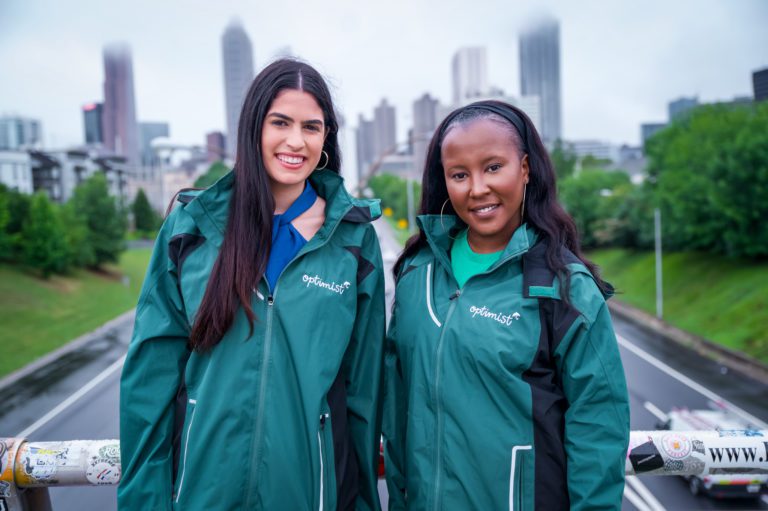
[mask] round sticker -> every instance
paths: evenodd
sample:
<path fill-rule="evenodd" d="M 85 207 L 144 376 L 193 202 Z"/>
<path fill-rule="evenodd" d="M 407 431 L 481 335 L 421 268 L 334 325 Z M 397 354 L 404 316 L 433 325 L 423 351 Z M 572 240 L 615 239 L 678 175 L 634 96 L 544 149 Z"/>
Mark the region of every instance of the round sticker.
<path fill-rule="evenodd" d="M 662 437 L 661 444 L 663 450 L 670 458 L 677 459 L 681 459 L 687 457 L 691 452 L 691 448 L 692 448 L 690 440 L 685 436 L 677 434 L 667 434 Z"/>

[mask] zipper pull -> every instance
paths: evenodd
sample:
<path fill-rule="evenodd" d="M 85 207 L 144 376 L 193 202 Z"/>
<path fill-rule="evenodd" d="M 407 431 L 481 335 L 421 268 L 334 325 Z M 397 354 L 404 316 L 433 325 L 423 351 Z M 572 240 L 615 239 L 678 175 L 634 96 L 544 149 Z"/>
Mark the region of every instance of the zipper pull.
<path fill-rule="evenodd" d="M 321 429 L 324 429 L 325 423 L 328 417 L 330 417 L 330 413 L 325 413 L 320 415 L 320 425 Z"/>
<path fill-rule="evenodd" d="M 274 302 L 273 296 L 271 295 L 269 295 L 267 299 L 267 304 L 268 306 L 272 306 Z"/>
<path fill-rule="evenodd" d="M 462 292 L 458 289 L 449 297 L 449 301 L 453 300 L 459 297 L 461 293 Z"/>

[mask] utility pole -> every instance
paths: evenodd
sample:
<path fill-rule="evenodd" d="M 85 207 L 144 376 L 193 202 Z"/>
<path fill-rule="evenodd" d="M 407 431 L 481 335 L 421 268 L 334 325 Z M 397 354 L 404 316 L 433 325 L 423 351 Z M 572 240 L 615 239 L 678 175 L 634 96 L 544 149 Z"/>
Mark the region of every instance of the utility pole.
<path fill-rule="evenodd" d="M 661 214 L 659 208 L 655 208 L 654 213 L 655 235 L 655 248 L 656 278 L 656 316 L 661 320 L 663 316 L 663 290 L 662 267 L 662 253 L 661 230 Z"/>
<path fill-rule="evenodd" d="M 413 179 L 406 178 L 407 198 L 408 220 L 408 228 L 410 233 L 413 233 L 415 230 L 415 213 L 414 202 Z"/>

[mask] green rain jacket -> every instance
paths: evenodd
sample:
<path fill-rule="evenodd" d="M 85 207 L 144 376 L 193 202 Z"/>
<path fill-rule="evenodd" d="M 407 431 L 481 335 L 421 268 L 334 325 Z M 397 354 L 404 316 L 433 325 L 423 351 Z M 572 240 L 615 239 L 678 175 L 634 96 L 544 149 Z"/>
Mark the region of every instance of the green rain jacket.
<path fill-rule="evenodd" d="M 571 252 L 565 250 L 570 274 L 570 306 L 560 298 L 558 281 L 544 263 L 545 244 L 532 229 L 518 228 L 499 259 L 487 272 L 471 277 L 459 291 L 449 259 L 453 218 L 442 227 L 438 216 L 425 216 L 418 218 L 429 244 L 404 262 L 398 278 L 394 310 L 387 337 L 385 410 L 384 415 L 385 461 L 391 509 L 430 510 L 500 510 L 621 509 L 625 460 L 629 434 L 628 396 L 618 348 L 605 300 L 587 269 Z"/>
<path fill-rule="evenodd" d="M 189 332 L 223 239 L 234 178 L 232 172 L 198 195 L 183 195 L 160 231 L 137 307 L 135 329 L 122 373 L 120 407 L 122 478 L 117 494 L 120 510 L 289 510 L 378 509 L 377 474 L 379 450 L 385 316 L 382 261 L 377 238 L 370 221 L 380 216 L 379 201 L 353 199 L 344 189 L 342 179 L 331 171 L 315 171 L 310 178 L 316 192 L 327 201 L 325 223 L 283 271 L 273 291 L 263 279 L 251 297 L 256 319 L 252 331 L 241 307 L 230 329 L 214 349 L 201 353 L 188 349 Z"/>

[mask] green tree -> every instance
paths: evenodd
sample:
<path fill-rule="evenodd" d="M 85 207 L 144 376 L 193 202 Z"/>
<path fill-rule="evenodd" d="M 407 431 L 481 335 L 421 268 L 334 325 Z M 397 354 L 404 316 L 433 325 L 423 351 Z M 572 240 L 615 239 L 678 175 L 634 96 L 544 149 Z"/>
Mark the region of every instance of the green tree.
<path fill-rule="evenodd" d="M 608 222 L 613 222 L 614 227 L 609 244 L 623 247 L 639 249 L 648 249 L 654 247 L 654 213 L 655 201 L 652 188 L 648 182 L 638 186 L 630 184 L 626 187 L 622 186 L 614 190 L 617 201 L 615 210 L 611 212 L 612 218 Z"/>
<path fill-rule="evenodd" d="M 381 199 L 383 208 L 392 208 L 394 219 L 408 219 L 407 198 L 407 181 L 400 177 L 390 174 L 378 174 L 369 180 L 368 184 L 375 196 Z M 414 208 L 418 208 L 421 187 L 419 183 L 414 183 Z"/>
<path fill-rule="evenodd" d="M 54 272 L 60 273 L 66 271 L 68 261 L 63 229 L 54 206 L 44 193 L 38 193 L 32 199 L 29 212 L 29 216 L 22 229 L 22 242 L 24 261 L 29 265 L 39 270 L 44 278 L 48 278 Z"/>
<path fill-rule="evenodd" d="M 76 210 L 72 200 L 59 209 L 59 214 L 65 233 L 64 237 L 67 251 L 67 258 L 70 266 L 81 267 L 91 267 L 96 265 L 96 257 L 94 250 L 89 241 L 89 232 L 87 222 L 85 216 Z"/>
<path fill-rule="evenodd" d="M 210 166 L 206 173 L 199 177 L 195 182 L 193 186 L 196 188 L 208 188 L 219 179 L 228 173 L 230 170 L 223 162 L 217 161 Z"/>
<path fill-rule="evenodd" d="M 616 216 L 619 206 L 631 189 L 631 184 L 627 175 L 622 172 L 613 172 L 594 169 L 589 169 L 581 172 L 563 181 L 560 186 L 560 196 L 565 207 L 576 223 L 583 246 L 587 248 L 612 244 L 623 226 L 620 219 Z"/>
<path fill-rule="evenodd" d="M 9 216 L 5 228 L 6 237 L 8 245 L 8 251 L 7 256 L 10 261 L 21 262 L 23 258 L 22 236 L 21 232 L 25 222 L 29 215 L 31 200 L 31 196 L 19 192 L 15 190 L 7 190 L 6 195 Z"/>
<path fill-rule="evenodd" d="M 551 152 L 550 155 L 558 181 L 563 180 L 573 175 L 577 159 L 576 154 L 566 147 L 560 139 L 557 139 Z"/>
<path fill-rule="evenodd" d="M 734 108 L 722 105 L 700 107 L 689 116 L 675 122 L 648 142 L 649 174 L 655 185 L 655 192 L 663 212 L 664 242 L 672 248 L 702 250 L 734 256 L 761 257 L 768 256 L 768 225 L 764 220 L 768 214 L 768 103 L 763 102 L 751 107 Z"/>
<path fill-rule="evenodd" d="M 108 262 L 116 262 L 119 255 L 124 249 L 124 238 L 126 230 L 126 218 L 125 213 L 119 205 L 115 198 L 109 195 L 106 178 L 103 173 L 98 172 L 77 186 L 71 200 L 73 209 L 77 215 L 84 219 L 88 231 L 87 242 L 93 252 L 94 257 L 92 266 L 98 267 Z"/>
<path fill-rule="evenodd" d="M 596 157 L 591 154 L 588 154 L 582 158 L 581 163 L 582 168 L 589 169 L 607 169 L 611 166 L 612 162 L 610 159 L 600 158 Z"/>
<path fill-rule="evenodd" d="M 153 210 L 143 189 L 140 188 L 131 207 L 133 215 L 135 230 L 147 233 L 155 230 L 159 227 L 160 219 L 159 215 Z"/>

